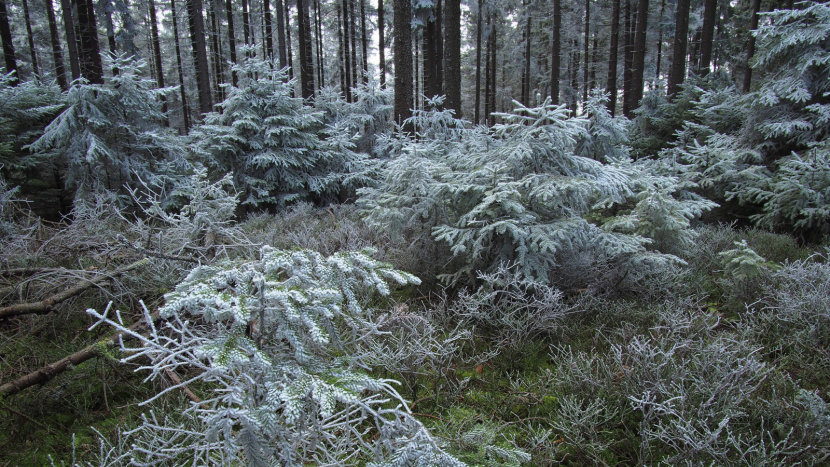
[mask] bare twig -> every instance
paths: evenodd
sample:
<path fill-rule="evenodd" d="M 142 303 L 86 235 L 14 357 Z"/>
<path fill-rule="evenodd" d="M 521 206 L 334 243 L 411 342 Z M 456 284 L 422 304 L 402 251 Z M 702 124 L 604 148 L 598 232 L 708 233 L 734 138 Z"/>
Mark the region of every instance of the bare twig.
<path fill-rule="evenodd" d="M 153 251 L 133 244 L 119 234 L 118 240 L 123 244 L 129 248 L 145 256 L 171 260 L 188 262 L 200 264 L 200 260 L 190 257 L 175 256 Z"/>
<path fill-rule="evenodd" d="M 36 384 L 43 384 L 71 367 L 87 361 L 97 355 L 96 344 L 92 344 L 77 352 L 42 368 L 34 372 L 28 374 L 14 381 L 0 385 L 0 397 L 5 397 L 15 394 Z M 148 324 L 141 320 L 128 327 L 134 331 L 142 328 Z M 109 337 L 108 342 L 116 343 L 124 333 L 118 332 Z M 152 321 L 158 319 L 158 311 L 151 315 Z"/>
<path fill-rule="evenodd" d="M 165 367 L 165 374 L 170 378 L 174 385 L 179 387 L 188 398 L 195 403 L 200 405 L 202 409 L 206 409 L 209 407 L 202 403 L 202 399 L 197 396 L 187 385 L 183 384 L 182 380 L 171 370 Z"/>
<path fill-rule="evenodd" d="M 38 302 L 18 304 L 0 308 L 0 319 L 15 316 L 29 314 L 44 314 L 53 311 L 54 306 L 74 296 L 78 295 L 88 289 L 102 284 L 120 275 L 148 264 L 149 261 L 146 258 L 122 267 L 109 274 L 104 274 L 92 279 L 85 279 L 85 282 Z"/>

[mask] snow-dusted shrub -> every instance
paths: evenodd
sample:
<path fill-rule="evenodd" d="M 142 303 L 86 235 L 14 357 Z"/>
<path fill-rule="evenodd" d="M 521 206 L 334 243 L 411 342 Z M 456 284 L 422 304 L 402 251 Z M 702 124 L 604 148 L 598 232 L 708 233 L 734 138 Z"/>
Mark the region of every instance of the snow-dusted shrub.
<path fill-rule="evenodd" d="M 339 253 L 328 257 L 306 250 L 284 251 L 263 246 L 260 259 L 197 267 L 167 298 L 159 313 L 165 324 L 151 327 L 148 336 L 126 329 L 119 316 L 88 310 L 93 317 L 139 339 L 137 346 L 122 345 L 125 362 L 139 362 L 152 380 L 169 372 L 186 371 L 189 376 L 147 401 L 186 385 L 197 385 L 204 390 L 204 401 L 187 409 L 193 429 L 150 416 L 132 435 L 143 441 L 132 444 L 137 455 L 143 456 L 147 465 L 185 462 L 203 465 L 300 465 L 309 462 L 331 465 L 353 465 L 374 459 L 373 466 L 436 465 L 458 466 L 462 464 L 444 453 L 420 423 L 409 414 L 405 404 L 392 385 L 395 381 L 374 379 L 363 372 L 364 365 L 351 349 L 378 330 L 367 302 L 374 293 L 389 294 L 389 281 L 401 284 L 418 283 L 418 278 L 371 259 L 371 251 Z M 142 446 L 163 446 L 145 451 Z"/>
<path fill-rule="evenodd" d="M 354 133 L 349 131 L 347 122 L 334 121 L 332 126 L 326 127 L 323 122 L 323 113 L 305 105 L 302 98 L 292 98 L 294 82 L 287 80 L 286 71 L 279 69 L 275 62 L 246 57 L 235 69 L 239 76 L 239 85 L 228 87 L 228 97 L 217 105 L 222 111 L 206 115 L 204 124 L 194 129 L 190 136 L 198 159 L 215 174 L 233 173 L 234 185 L 241 194 L 241 202 L 246 205 L 283 205 L 292 201 L 336 196 L 344 184 L 356 184 L 354 177 L 365 169 L 363 162 L 366 156 L 354 152 Z"/>
<path fill-rule="evenodd" d="M 46 129 L 43 135 L 28 147 L 32 152 L 66 165 L 65 177 L 66 187 L 76 192 L 76 197 L 83 198 L 92 193 L 105 190 L 118 191 L 123 189 L 125 184 L 131 185 L 139 178 L 146 180 L 152 179 L 164 163 L 181 159 L 183 150 L 180 138 L 165 123 L 165 116 L 161 111 L 161 97 L 170 92 L 169 88 L 157 89 L 156 81 L 142 76 L 146 61 L 123 57 L 114 58 L 104 55 L 105 66 L 119 69 L 105 84 L 90 84 L 83 80 L 76 81 L 65 96 L 66 108 Z"/>
<path fill-rule="evenodd" d="M 615 261 L 617 270 L 657 271 L 679 261 L 676 257 L 651 247 L 653 240 L 647 236 L 664 230 L 688 230 L 688 220 L 709 206 L 697 197 L 675 198 L 663 211 L 663 219 L 649 215 L 653 210 L 622 208 L 610 219 L 602 218 L 602 209 L 623 205 L 639 193 L 657 189 L 666 197 L 673 197 L 672 178 L 637 176 L 638 169 L 622 158 L 625 147 L 601 157 L 595 152 L 607 145 L 622 144 L 604 131 L 622 124 L 614 121 L 590 122 L 583 118 L 570 118 L 564 106 L 554 106 L 549 101 L 536 108 L 517 107 L 515 113 L 499 115 L 505 123 L 496 126 L 490 135 L 480 129 L 466 130 L 450 113 L 434 110 L 416 112 L 411 121 L 419 136 L 404 143 L 403 155 L 387 162 L 380 186 L 362 190 L 359 202 L 369 224 L 395 232 L 415 231 L 447 244 L 458 261 L 447 272 L 445 279 L 475 281 L 478 270 L 493 272 L 503 261 L 511 264 L 526 277 L 543 282 L 557 281 L 550 274 L 562 256 L 575 251 L 589 253 L 600 261 Z M 679 214 L 687 223 L 648 227 L 650 223 L 676 218 Z M 576 153 L 579 143 L 594 158 L 609 159 L 609 165 Z M 602 105 L 602 95 L 593 95 L 597 107 Z"/>

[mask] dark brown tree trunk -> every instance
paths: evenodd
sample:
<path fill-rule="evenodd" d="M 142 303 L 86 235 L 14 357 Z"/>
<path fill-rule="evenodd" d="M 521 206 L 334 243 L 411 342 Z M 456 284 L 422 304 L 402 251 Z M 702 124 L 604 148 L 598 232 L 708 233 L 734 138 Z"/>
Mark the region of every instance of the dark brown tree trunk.
<path fill-rule="evenodd" d="M 690 5 L 690 0 L 678 0 L 676 12 L 675 37 L 674 36 L 671 74 L 668 83 L 667 94 L 670 101 L 673 100 L 679 89 L 679 85 L 683 83 L 685 77 L 686 65 L 686 58 L 688 35 L 688 29 Z"/>
<path fill-rule="evenodd" d="M 436 79 L 435 88 L 436 95 L 441 95 L 445 94 L 444 89 L 444 51 L 443 28 L 443 13 L 442 0 L 437 0 L 436 15 L 435 60 L 435 75 Z"/>
<path fill-rule="evenodd" d="M 202 1 L 200 0 L 186 0 L 193 57 L 196 73 L 196 78 L 200 104 L 200 113 L 205 114 L 211 112 L 213 108 L 211 96 L 209 73 L 209 67 L 207 57 Z"/>
<path fill-rule="evenodd" d="M 286 0 L 284 5 L 285 7 L 285 13 L 284 20 L 285 18 L 286 49 L 286 53 L 288 61 L 289 71 L 289 79 L 294 79 L 293 60 L 293 52 L 291 43 L 290 18 L 290 8 L 287 0 Z"/>
<path fill-rule="evenodd" d="M 491 78 L 492 82 L 490 87 L 491 97 L 491 112 L 488 117 L 490 126 L 495 125 L 495 118 L 494 114 L 496 110 L 497 86 L 497 82 L 496 78 L 498 69 L 496 65 L 497 59 L 498 44 L 497 40 L 498 36 L 497 27 L 497 20 L 494 19 L 492 27 L 491 38 L 491 44 L 492 48 L 491 57 Z"/>
<path fill-rule="evenodd" d="M 382 88 L 385 88 L 386 78 L 385 45 L 384 28 L 384 5 L 383 0 L 378 0 L 378 22 L 379 44 L 379 56 L 380 78 L 380 84 Z"/>
<path fill-rule="evenodd" d="M 590 59 L 590 0 L 585 0 L 585 15 L 584 48 L 583 91 L 583 111 L 587 113 L 587 107 L 590 69 L 591 68 Z"/>
<path fill-rule="evenodd" d="M 266 55 L 267 60 L 273 58 L 273 39 L 272 24 L 271 9 L 270 5 L 269 0 L 263 0 L 263 11 L 265 30 L 265 45 L 267 50 Z"/>
<path fill-rule="evenodd" d="M 418 111 L 419 103 L 421 96 L 420 81 L 419 66 L 421 58 L 419 54 L 420 52 L 420 41 L 417 36 L 417 32 L 413 32 L 414 56 L 414 109 Z"/>
<path fill-rule="evenodd" d="M 312 40 L 310 27 L 309 0 L 298 0 L 298 11 L 297 15 L 299 40 L 301 83 L 301 91 L 303 99 L 313 99 L 315 90 L 314 83 L 314 70 L 312 60 Z"/>
<path fill-rule="evenodd" d="M 28 4 L 27 0 L 22 0 L 24 15 L 25 22 L 27 31 L 27 36 L 28 44 L 30 51 L 31 60 L 34 74 L 39 80 L 40 74 L 37 58 L 36 51 L 34 44 L 33 36 L 30 19 Z"/>
<path fill-rule="evenodd" d="M 412 17 L 410 0 L 394 0 L 394 54 L 395 78 L 394 89 L 395 93 L 394 112 L 395 120 L 399 125 L 403 125 L 404 120 L 410 117 L 413 98 L 412 85 L 413 81 L 412 70 L 412 32 L 411 25 Z"/>
<path fill-rule="evenodd" d="M 635 40 L 635 48 L 632 67 L 633 67 L 633 82 L 631 100 L 629 104 L 629 118 L 634 115 L 631 112 L 638 107 L 643 97 L 644 91 L 644 75 L 646 48 L 648 13 L 649 0 L 639 0 L 637 17 L 638 23 Z"/>
<path fill-rule="evenodd" d="M 357 86 L 360 79 L 359 74 L 359 70 L 357 57 L 358 43 L 357 20 L 355 5 L 355 0 L 348 0 L 349 10 L 351 49 L 351 57 L 352 81 L 354 86 Z"/>
<path fill-rule="evenodd" d="M 322 16 L 320 0 L 314 0 L 315 12 L 315 31 L 317 52 L 318 87 L 321 88 L 325 86 L 324 52 L 322 26 Z"/>
<path fill-rule="evenodd" d="M 437 78 L 436 74 L 437 68 L 436 63 L 436 29 L 434 20 L 428 20 L 422 39 L 423 39 L 423 85 L 424 93 L 427 98 L 432 98 L 441 93 L 437 91 Z"/>
<path fill-rule="evenodd" d="M 182 103 L 182 109 L 184 128 L 184 133 L 189 134 L 190 124 L 189 107 L 188 107 L 183 76 L 181 52 L 177 22 L 178 24 L 176 11 L 175 0 L 170 0 L 173 26 L 173 32 L 175 43 L 178 77 L 179 82 L 180 96 Z"/>
<path fill-rule="evenodd" d="M 151 28 L 151 33 L 154 58 L 156 65 L 156 78 L 158 87 L 163 88 L 165 87 L 163 70 L 158 31 L 155 5 L 153 0 L 148 0 Z M 162 107 L 162 111 L 166 116 L 167 112 L 167 104 L 165 96 L 161 96 Z"/>
<path fill-rule="evenodd" d="M 580 60 L 580 52 L 578 39 L 574 38 L 572 42 L 572 53 L 570 63 L 570 78 L 571 80 L 570 87 L 572 91 L 571 99 L 569 103 L 569 108 L 576 114 L 578 107 L 579 88 L 578 84 L 578 75 Z"/>
<path fill-rule="evenodd" d="M 64 91 L 68 89 L 68 85 L 66 77 L 65 70 L 56 19 L 53 8 L 52 0 L 45 0 L 45 4 L 49 26 L 53 58 L 57 83 Z"/>
<path fill-rule="evenodd" d="M 276 0 L 277 16 L 277 36 L 279 65 L 281 69 L 288 66 L 285 33 L 285 16 L 283 0 Z"/>
<path fill-rule="evenodd" d="M 343 24 L 341 10 L 341 6 L 339 2 L 335 2 L 335 6 L 337 15 L 338 41 L 338 55 L 339 62 L 338 64 L 340 73 L 341 91 L 346 98 L 346 102 L 351 102 L 350 93 L 350 88 L 348 84 L 348 72 L 347 68 L 348 64 L 345 58 L 348 54 L 346 52 L 346 44 L 344 40 L 344 36 L 342 26 Z"/>
<path fill-rule="evenodd" d="M 91 84 L 103 84 L 103 67 L 100 55 L 97 26 L 93 6 L 92 0 L 76 0 L 81 47 L 79 56 L 82 76 L 86 78 Z"/>
<path fill-rule="evenodd" d="M 560 103 L 559 96 L 560 85 L 561 45 L 561 0 L 553 0 L 553 20 L 552 43 L 551 66 L 551 97 L 554 104 Z"/>
<path fill-rule="evenodd" d="M 493 52 L 493 40 L 492 17 L 488 15 L 488 19 L 487 23 L 489 32 L 485 54 L 485 89 L 484 100 L 485 98 L 483 119 L 485 125 L 489 125 L 489 115 L 492 110 L 491 93 L 491 81 L 492 83 L 491 74 L 495 71 L 491 69 L 491 62 L 492 64 L 491 56 Z"/>
<path fill-rule="evenodd" d="M 620 0 L 614 0 L 611 21 L 611 32 L 609 52 L 608 81 L 607 79 L 606 91 L 610 94 L 608 106 L 609 111 L 612 117 L 615 115 L 617 96 L 617 78 L 618 58 L 619 36 L 619 28 Z"/>
<path fill-rule="evenodd" d="M 351 98 L 352 76 L 349 58 L 350 54 L 349 39 L 349 31 L 348 10 L 346 0 L 343 0 L 342 4 L 342 27 L 341 48 L 343 54 L 341 62 L 343 69 L 345 80 L 345 93 L 347 102 L 352 102 Z M 341 10 L 338 5 L 338 12 L 340 12 Z"/>
<path fill-rule="evenodd" d="M 663 27 L 662 23 L 664 14 L 665 4 L 665 0 L 661 0 L 661 7 L 659 19 L 658 23 L 659 29 L 659 36 L 657 46 L 657 50 L 656 71 L 655 78 L 658 79 L 660 78 L 662 56 L 663 34 Z"/>
<path fill-rule="evenodd" d="M 241 0 L 242 4 L 243 16 L 243 30 L 245 45 L 250 45 L 251 43 L 250 37 L 251 33 L 250 26 L 250 20 L 248 4 L 248 0 Z M 250 56 L 250 53 L 246 51 L 246 56 Z"/>
<path fill-rule="evenodd" d="M 530 76 L 531 64 L 531 37 L 532 21 L 531 17 L 530 6 L 528 5 L 525 36 L 525 58 L 523 90 L 523 104 L 526 106 L 531 106 L 530 86 L 531 80 Z"/>
<path fill-rule="evenodd" d="M 19 77 L 17 74 L 17 66 L 13 42 L 6 4 L 6 0 L 0 0 L 0 40 L 2 40 L 5 64 L 5 73 L 10 73 L 15 72 L 15 74 L 10 81 L 10 85 L 15 86 L 19 83 Z"/>
<path fill-rule="evenodd" d="M 226 5 L 226 15 L 228 19 L 228 31 L 230 60 L 234 65 L 237 64 L 236 49 L 236 43 L 234 27 L 232 2 L 230 0 L 226 0 L 225 7 Z M 232 84 L 235 88 L 238 84 L 238 78 L 236 70 L 231 71 Z"/>
<path fill-rule="evenodd" d="M 106 31 L 107 39 L 109 50 L 109 55 L 114 58 L 118 55 L 117 46 L 115 38 L 115 28 L 114 23 L 112 18 L 113 8 L 114 8 L 110 2 L 110 8 L 107 9 L 105 18 L 106 26 Z M 149 40 L 152 44 L 152 35 Z"/>
<path fill-rule="evenodd" d="M 716 20 L 717 8 L 717 0 L 705 0 L 704 5 L 704 15 L 701 35 L 700 56 L 700 61 L 698 65 L 698 74 L 705 77 L 710 71 L 714 38 L 714 32 Z"/>
<path fill-rule="evenodd" d="M 67 41 L 71 75 L 73 81 L 80 77 L 80 67 L 74 21 L 72 14 L 72 8 L 70 0 L 61 0 L 61 7 Z"/>
<path fill-rule="evenodd" d="M 748 93 L 751 88 L 752 72 L 751 61 L 754 55 L 755 49 L 755 37 L 750 34 L 749 42 L 747 50 L 747 61 L 743 84 L 743 92 Z M 750 27 L 751 31 L 758 29 L 758 14 L 760 10 L 760 0 L 753 0 L 752 7 L 752 13 Z"/>
<path fill-rule="evenodd" d="M 623 91 L 623 113 L 626 117 L 630 115 L 630 105 L 633 83 L 633 72 L 632 68 L 633 62 L 633 55 L 634 32 L 636 21 L 631 19 L 633 14 L 631 6 L 632 0 L 625 0 L 624 45 Z"/>
<path fill-rule="evenodd" d="M 460 0 L 447 0 L 446 5 L 446 22 L 445 26 L 446 42 L 446 65 L 445 86 L 446 96 L 445 107 L 454 110 L 458 118 L 462 117 L 461 92 L 461 15 Z"/>
<path fill-rule="evenodd" d="M 482 22 L 483 9 L 482 0 L 478 0 L 477 24 L 476 39 L 476 82 L 474 118 L 474 124 L 480 124 L 481 91 L 481 61 L 482 39 L 483 20 Z"/>
<path fill-rule="evenodd" d="M 368 69 L 368 43 L 366 23 L 365 4 L 365 0 L 360 0 L 361 20 L 362 48 L 362 60 L 363 82 L 367 83 L 369 78 Z"/>
<path fill-rule="evenodd" d="M 598 40 L 595 36 L 593 39 L 592 54 L 591 62 L 592 64 L 590 72 L 590 82 L 589 91 L 597 87 L 596 70 L 596 64 L 598 61 Z"/>
<path fill-rule="evenodd" d="M 700 31 L 696 31 L 694 35 L 690 36 L 691 43 L 686 48 L 691 50 L 688 55 L 688 69 L 696 71 L 697 65 L 699 62 L 699 50 L 701 34 Z"/>
<path fill-rule="evenodd" d="M 209 32 L 211 39 L 212 59 L 214 67 L 214 88 L 218 101 L 224 100 L 224 94 L 221 85 L 224 81 L 223 72 L 223 66 L 224 60 L 222 56 L 222 51 L 220 41 L 219 43 L 220 32 L 216 18 L 215 6 L 212 0 L 208 0 L 208 10 L 211 28 Z"/>

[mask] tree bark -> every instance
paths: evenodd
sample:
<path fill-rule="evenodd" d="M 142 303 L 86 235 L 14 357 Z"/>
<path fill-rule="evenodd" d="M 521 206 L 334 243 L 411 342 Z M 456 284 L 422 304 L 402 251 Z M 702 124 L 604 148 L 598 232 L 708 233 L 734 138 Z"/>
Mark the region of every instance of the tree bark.
<path fill-rule="evenodd" d="M 273 43 L 272 24 L 271 9 L 270 5 L 269 0 L 263 0 L 263 15 L 265 27 L 265 44 L 267 49 L 266 56 L 267 59 L 271 59 L 273 56 Z"/>
<path fill-rule="evenodd" d="M 447 0 L 446 5 L 445 23 L 446 43 L 446 64 L 445 85 L 446 99 L 445 104 L 446 108 L 455 110 L 456 117 L 461 118 L 462 114 L 461 89 L 461 13 L 460 0 Z"/>
<path fill-rule="evenodd" d="M 342 13 L 343 33 L 342 42 L 343 58 L 342 63 L 344 68 L 346 92 L 345 93 L 347 102 L 352 102 L 351 96 L 352 76 L 351 64 L 349 60 L 350 52 L 348 9 L 347 0 L 342 0 Z"/>
<path fill-rule="evenodd" d="M 527 12 L 525 40 L 525 58 L 523 90 L 523 104 L 526 106 L 531 106 L 530 85 L 531 80 L 530 76 L 531 54 L 531 35 L 532 23 L 530 5 L 528 5 Z"/>
<path fill-rule="evenodd" d="M 658 24 L 660 30 L 659 35 L 657 46 L 657 54 L 656 67 L 655 80 L 660 78 L 662 55 L 663 35 L 663 27 L 662 23 L 664 14 L 665 6 L 665 0 L 661 0 L 661 6 L 659 19 Z"/>
<path fill-rule="evenodd" d="M 436 11 L 436 26 L 435 49 L 435 70 L 436 86 L 435 90 L 437 95 L 441 95 L 445 94 L 444 87 L 444 63 L 443 12 L 442 0 L 437 0 Z"/>
<path fill-rule="evenodd" d="M 289 71 L 289 79 L 294 79 L 293 58 L 292 59 L 293 53 L 291 42 L 290 19 L 290 8 L 287 0 L 284 2 L 285 12 L 284 18 L 285 20 L 286 48 L 286 53 L 288 61 Z"/>
<path fill-rule="evenodd" d="M 81 47 L 79 55 L 81 68 L 81 74 L 93 84 L 103 84 L 103 67 L 100 55 L 97 26 L 93 6 L 92 0 L 76 0 Z"/>
<path fill-rule="evenodd" d="M 58 84 L 64 91 L 68 89 L 68 83 L 66 77 L 66 73 L 62 55 L 62 50 L 55 16 L 53 8 L 52 0 L 45 0 L 45 4 L 49 26 L 52 49 L 53 59 L 55 67 L 55 73 Z"/>
<path fill-rule="evenodd" d="M 632 13 L 631 2 L 634 0 L 625 0 L 625 10 L 623 60 L 624 64 L 623 71 L 623 113 L 626 117 L 630 114 L 629 105 L 631 99 L 633 70 L 632 71 L 633 57 L 633 46 L 634 30 L 633 23 L 637 22 L 632 20 Z"/>
<path fill-rule="evenodd" d="M 491 126 L 495 124 L 495 116 L 493 115 L 496 111 L 497 85 L 497 68 L 496 64 L 497 60 L 497 45 L 498 47 L 497 39 L 498 35 L 497 30 L 497 21 L 494 17 L 491 34 L 491 43 L 492 47 L 491 58 L 492 61 L 491 66 L 491 79 L 492 81 L 490 90 L 492 95 L 491 100 L 491 112 L 489 116 L 489 121 Z"/>
<path fill-rule="evenodd" d="M 180 95 L 182 103 L 182 111 L 184 127 L 184 133 L 189 134 L 190 125 L 189 106 L 188 108 L 183 76 L 181 52 L 177 22 L 177 16 L 175 4 L 175 0 L 170 0 L 173 26 L 173 36 L 174 36 L 178 75 Z"/>
<path fill-rule="evenodd" d="M 313 99 L 315 90 L 314 85 L 314 72 L 312 60 L 312 41 L 310 27 L 310 21 L 308 0 L 298 0 L 298 11 L 297 16 L 298 20 L 299 48 L 300 55 L 301 87 L 302 97 L 305 99 Z"/>
<path fill-rule="evenodd" d="M 158 31 L 155 5 L 153 0 L 148 0 L 151 26 L 152 43 L 155 62 L 156 62 L 156 80 L 159 88 L 163 88 L 165 87 L 163 70 Z M 167 112 L 167 104 L 165 96 L 161 96 L 162 106 L 162 111 L 166 116 Z"/>
<path fill-rule="evenodd" d="M 228 31 L 230 60 L 234 65 L 237 64 L 236 47 L 236 43 L 234 27 L 232 2 L 230 0 L 226 0 L 226 13 L 228 20 Z M 235 88 L 238 84 L 238 78 L 236 70 L 231 71 L 232 84 Z"/>
<path fill-rule="evenodd" d="M 482 19 L 483 13 L 483 9 L 482 0 L 478 0 L 477 24 L 476 39 L 476 73 L 475 84 L 476 88 L 475 95 L 474 124 L 478 125 L 480 122 L 481 88 L 481 62 L 482 40 L 482 35 L 483 23 Z"/>
<path fill-rule="evenodd" d="M 751 61 L 754 55 L 755 49 L 755 37 L 751 33 L 758 28 L 758 14 L 760 10 L 760 0 L 753 0 L 752 7 L 752 13 L 750 26 L 750 35 L 747 51 L 747 56 L 746 69 L 743 84 L 743 92 L 748 93 L 751 88 L 752 72 Z"/>
<path fill-rule="evenodd" d="M 284 68 L 288 66 L 287 59 L 286 41 L 285 34 L 285 16 L 283 0 L 276 0 L 277 12 L 277 35 L 279 64 L 280 68 Z"/>
<path fill-rule="evenodd" d="M 678 0 L 676 9 L 675 34 L 673 45 L 672 65 L 667 90 L 669 101 L 673 100 L 679 90 L 679 85 L 683 83 L 685 77 L 686 65 L 686 58 L 688 35 L 689 14 L 690 8 L 690 0 Z"/>
<path fill-rule="evenodd" d="M 80 77 L 80 67 L 77 46 L 77 39 L 75 33 L 75 29 L 74 20 L 72 14 L 72 8 L 69 0 L 61 0 L 61 7 L 67 41 L 70 66 L 71 76 L 73 81 Z"/>
<path fill-rule="evenodd" d="M 384 5 L 383 0 L 378 0 L 378 22 L 379 44 L 379 57 L 380 79 L 380 84 L 382 88 L 385 88 L 386 78 L 385 45 L 384 28 Z"/>
<path fill-rule="evenodd" d="M 434 18 L 427 21 L 426 29 L 423 34 L 423 85 L 424 93 L 428 99 L 440 95 L 440 91 L 436 92 L 438 88 L 436 72 L 437 72 L 436 59 L 436 35 L 437 35 Z"/>
<path fill-rule="evenodd" d="M 20 80 L 17 74 L 17 65 L 12 37 L 6 4 L 6 0 L 0 0 L 0 39 L 2 42 L 5 64 L 5 73 L 15 73 L 10 81 L 10 86 L 16 86 Z"/>
<path fill-rule="evenodd" d="M 590 60 L 590 0 L 585 0 L 585 20 L 584 43 L 584 58 L 583 81 L 583 111 L 587 113 L 587 108 L 590 67 L 591 67 Z"/>
<path fill-rule="evenodd" d="M 495 71 L 491 69 L 491 56 L 493 51 L 492 42 L 493 33 L 492 24 L 492 16 L 488 15 L 487 23 L 488 29 L 488 35 L 485 53 L 485 83 L 484 100 L 485 98 L 483 119 L 485 125 L 489 125 L 489 116 L 492 109 L 491 94 L 491 82 L 492 84 L 491 74 Z"/>
<path fill-rule="evenodd" d="M 27 33 L 28 47 L 29 45 L 31 59 L 32 63 L 33 71 L 35 75 L 39 80 L 40 77 L 40 73 L 38 65 L 36 50 L 34 44 L 33 36 L 29 12 L 28 4 L 27 0 L 22 0 L 25 21 Z"/>
<path fill-rule="evenodd" d="M 222 55 L 221 47 L 219 41 L 220 33 L 216 17 L 215 6 L 212 0 L 208 0 L 207 8 L 210 24 L 209 36 L 211 40 L 210 46 L 214 73 L 214 89 L 216 97 L 216 101 L 220 101 L 224 100 L 224 94 L 221 85 L 224 81 L 223 74 L 223 65 L 224 61 Z"/>
<path fill-rule="evenodd" d="M 0 397 L 7 397 L 18 393 L 32 386 L 45 383 L 72 367 L 91 359 L 99 354 L 97 349 L 98 343 L 87 346 L 82 350 L 46 366 L 34 372 L 28 374 L 14 381 L 0 385 Z M 139 331 L 149 324 L 143 318 L 128 328 L 133 331 Z M 108 342 L 115 344 L 119 342 L 122 337 L 126 337 L 123 332 L 118 332 L 108 338 Z M 158 311 L 150 315 L 150 319 L 154 321 L 158 318 Z"/>
<path fill-rule="evenodd" d="M 644 91 L 644 73 L 646 48 L 648 10 L 649 0 L 639 0 L 638 11 L 637 15 L 638 25 L 636 30 L 635 47 L 632 68 L 633 66 L 633 82 L 631 100 L 629 104 L 629 118 L 633 117 L 633 110 L 637 108 L 643 97 Z"/>
<path fill-rule="evenodd" d="M 357 57 L 358 42 L 357 19 L 355 5 L 355 0 L 348 0 L 349 16 L 350 23 L 351 59 L 352 81 L 353 85 L 357 86 L 359 79 L 359 69 Z"/>
<path fill-rule="evenodd" d="M 193 57 L 196 70 L 196 78 L 200 104 L 200 113 L 205 114 L 211 112 L 213 108 L 210 88 L 209 69 L 207 57 L 202 1 L 200 0 L 186 0 Z"/>
<path fill-rule="evenodd" d="M 241 0 L 242 4 L 243 18 L 243 33 L 244 37 L 245 45 L 251 45 L 250 37 L 251 33 L 250 28 L 250 20 L 248 2 L 247 0 Z M 246 56 L 250 57 L 250 52 L 246 51 Z"/>
<path fill-rule="evenodd" d="M 701 34 L 700 59 L 698 66 L 698 75 L 705 76 L 709 73 L 712 60 L 712 55 L 717 9 L 717 0 L 705 0 L 704 5 L 704 16 Z"/>
<path fill-rule="evenodd" d="M 411 25 L 412 17 L 410 0 L 394 0 L 394 51 L 395 81 L 394 85 L 395 97 L 394 108 L 395 120 L 399 125 L 403 125 L 404 121 L 411 116 L 411 110 L 413 99 L 412 85 L 413 81 L 412 70 L 412 32 Z"/>
<path fill-rule="evenodd" d="M 323 44 L 322 21 L 322 11 L 320 0 L 314 0 L 315 14 L 315 32 L 317 52 L 318 88 L 321 88 L 325 86 L 324 48 Z"/>
<path fill-rule="evenodd" d="M 366 23 L 365 4 L 365 0 L 360 0 L 361 20 L 362 48 L 362 58 L 363 82 L 368 84 L 368 44 Z"/>
<path fill-rule="evenodd" d="M 609 54 L 608 79 L 607 81 L 606 90 L 610 95 L 608 106 L 609 111 L 612 117 L 615 115 L 617 96 L 617 77 L 618 59 L 619 37 L 619 28 L 620 0 L 614 0 L 611 21 L 611 30 Z"/>
<path fill-rule="evenodd" d="M 554 104 L 558 104 L 560 102 L 559 98 L 560 84 L 561 46 L 561 0 L 553 0 L 553 20 L 552 43 L 551 68 L 551 97 Z"/>

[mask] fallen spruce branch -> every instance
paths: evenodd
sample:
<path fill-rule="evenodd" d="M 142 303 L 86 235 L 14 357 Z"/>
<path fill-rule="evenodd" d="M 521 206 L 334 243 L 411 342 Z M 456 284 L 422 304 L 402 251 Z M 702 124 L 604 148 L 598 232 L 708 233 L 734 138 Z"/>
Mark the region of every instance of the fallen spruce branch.
<path fill-rule="evenodd" d="M 21 315 L 30 314 L 43 314 L 51 312 L 56 305 L 91 288 L 102 284 L 120 275 L 150 263 L 146 258 L 117 269 L 111 273 L 101 275 L 92 279 L 85 279 L 83 283 L 47 298 L 38 302 L 17 304 L 0 308 L 0 319 Z"/>
<path fill-rule="evenodd" d="M 5 269 L 0 271 L 0 275 L 6 276 L 32 275 L 47 272 L 52 272 L 65 271 L 65 268 L 47 268 L 34 267 L 30 268 L 17 268 Z"/>
<path fill-rule="evenodd" d="M 206 405 L 202 403 L 202 399 L 197 396 L 187 385 L 183 384 L 182 380 L 175 374 L 172 370 L 165 368 L 165 373 L 175 386 L 178 386 L 188 398 L 193 402 L 200 405 L 201 408 L 207 410 L 208 408 Z"/>
<path fill-rule="evenodd" d="M 154 251 L 135 245 L 119 234 L 117 239 L 123 244 L 129 248 L 145 256 L 178 261 L 189 262 L 197 264 L 201 264 L 200 260 L 190 257 L 185 257 L 166 254 Z"/>
<path fill-rule="evenodd" d="M 5 397 L 13 395 L 36 384 L 42 384 L 47 382 L 56 376 L 64 372 L 72 366 L 78 365 L 94 357 L 99 354 L 97 347 L 100 342 L 88 346 L 81 350 L 13 381 L 0 385 L 0 397 Z M 132 325 L 127 329 L 139 332 L 148 324 L 143 318 Z M 131 337 L 123 332 L 118 332 L 109 337 L 106 343 L 118 343 L 120 336 Z M 154 321 L 158 319 L 158 311 L 149 316 Z"/>

